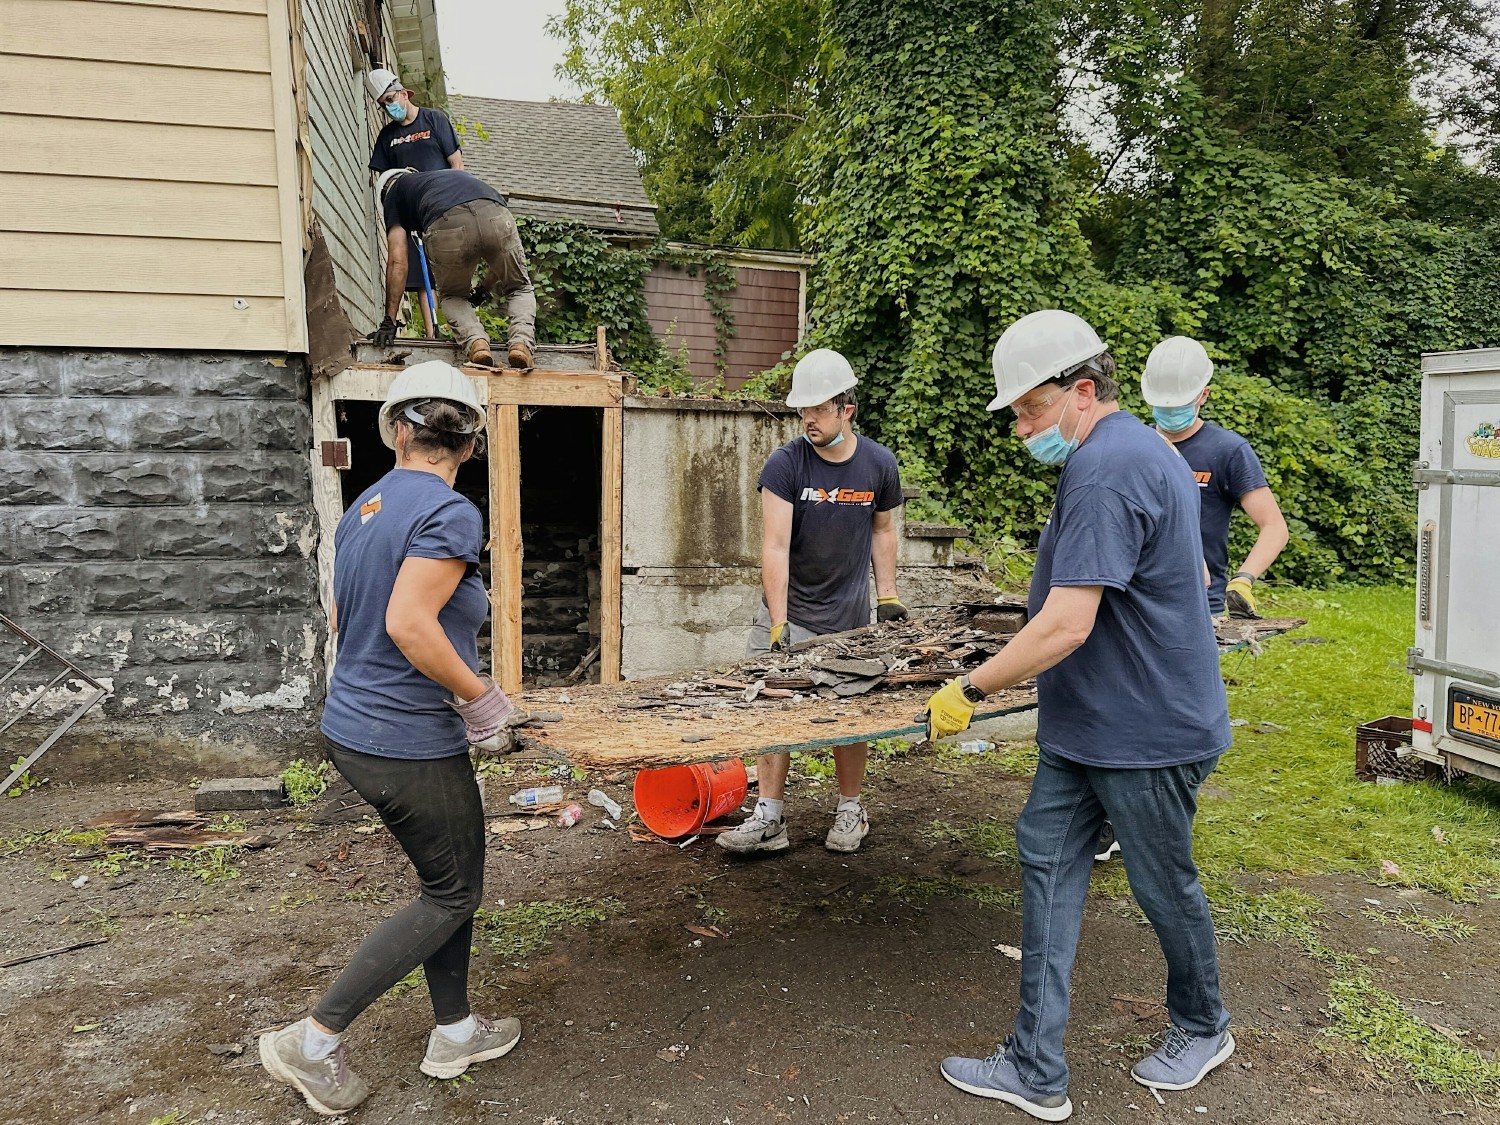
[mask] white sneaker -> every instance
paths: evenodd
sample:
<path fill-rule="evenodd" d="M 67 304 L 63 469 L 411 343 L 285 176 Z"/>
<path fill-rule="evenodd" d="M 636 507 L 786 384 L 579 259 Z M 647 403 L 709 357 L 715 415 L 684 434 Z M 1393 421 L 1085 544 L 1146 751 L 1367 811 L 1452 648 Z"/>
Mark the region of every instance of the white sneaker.
<path fill-rule="evenodd" d="M 825 847 L 832 852 L 849 853 L 856 852 L 869 829 L 868 817 L 862 805 L 845 805 L 837 810 L 833 824 L 825 839 Z"/>
<path fill-rule="evenodd" d="M 790 846 L 784 819 L 771 820 L 757 815 L 753 815 L 737 827 L 716 837 L 718 845 L 731 853 L 740 854 L 749 854 L 757 852 L 773 852 L 785 850 Z"/>

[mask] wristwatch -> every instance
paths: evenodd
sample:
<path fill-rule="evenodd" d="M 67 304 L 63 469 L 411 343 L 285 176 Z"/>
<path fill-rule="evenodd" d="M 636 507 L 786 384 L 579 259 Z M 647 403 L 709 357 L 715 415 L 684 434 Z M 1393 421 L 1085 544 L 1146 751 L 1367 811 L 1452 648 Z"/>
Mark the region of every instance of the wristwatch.
<path fill-rule="evenodd" d="M 959 681 L 960 687 L 966 699 L 970 702 L 976 704 L 983 702 L 987 697 L 987 693 L 973 685 L 970 680 L 968 674 L 964 674 Z"/>

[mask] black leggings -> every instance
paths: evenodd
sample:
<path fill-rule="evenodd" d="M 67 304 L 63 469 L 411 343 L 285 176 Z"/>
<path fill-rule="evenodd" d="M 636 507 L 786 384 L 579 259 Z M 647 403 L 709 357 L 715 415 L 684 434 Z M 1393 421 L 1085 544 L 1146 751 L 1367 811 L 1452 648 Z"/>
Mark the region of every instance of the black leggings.
<path fill-rule="evenodd" d="M 395 759 L 356 752 L 324 738 L 334 764 L 351 785 L 375 809 L 415 867 L 423 885 L 419 898 L 376 927 L 362 943 L 351 961 L 313 1011 L 314 1020 L 335 1032 L 343 1032 L 362 1011 L 419 965 L 423 967 L 437 1023 L 459 1022 L 470 1014 L 467 984 L 474 915 L 482 900 L 485 837 L 481 797 L 467 752 L 434 760 Z"/>

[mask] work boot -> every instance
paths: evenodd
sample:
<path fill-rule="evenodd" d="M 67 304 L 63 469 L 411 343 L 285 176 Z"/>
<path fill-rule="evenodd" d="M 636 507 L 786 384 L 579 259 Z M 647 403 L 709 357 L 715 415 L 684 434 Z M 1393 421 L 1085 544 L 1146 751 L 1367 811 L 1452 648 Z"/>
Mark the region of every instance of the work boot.
<path fill-rule="evenodd" d="M 757 815 L 753 815 L 740 825 L 717 836 L 717 842 L 720 847 L 734 854 L 750 854 L 758 852 L 777 852 L 789 848 L 789 839 L 784 818 L 773 820 Z"/>
<path fill-rule="evenodd" d="M 851 853 L 857 851 L 869 828 L 868 816 L 861 804 L 841 804 L 835 815 L 834 822 L 825 839 L 825 847 L 830 851 L 842 853 Z"/>
<path fill-rule="evenodd" d="M 493 365 L 493 357 L 488 340 L 481 338 L 471 341 L 467 348 L 466 357 L 468 363 L 478 365 L 489 366 Z"/>
<path fill-rule="evenodd" d="M 532 349 L 523 342 L 518 341 L 510 343 L 508 351 L 508 362 L 511 367 L 516 369 L 527 370 L 532 369 L 534 365 Z"/>
<path fill-rule="evenodd" d="M 306 1020 L 299 1020 L 279 1030 L 262 1034 L 258 1041 L 260 1058 L 265 1071 L 274 1078 L 291 1086 L 302 1094 L 310 1108 L 319 1114 L 337 1116 L 349 1112 L 366 1099 L 370 1092 L 367 1083 L 348 1067 L 345 1047 L 341 1043 L 326 1059 L 314 1060 L 303 1054 L 303 1046 Z"/>
<path fill-rule="evenodd" d="M 1179 1091 L 1194 1087 L 1213 1069 L 1229 1058 L 1237 1047 L 1232 1035 L 1226 1030 L 1218 1035 L 1202 1037 L 1192 1035 L 1173 1025 L 1169 1029 L 1166 1039 L 1161 1048 L 1132 1067 L 1130 1076 L 1140 1084 L 1158 1090 Z"/>
<path fill-rule="evenodd" d="M 452 1079 L 463 1073 L 471 1064 L 501 1057 L 513 1050 L 521 1036 L 521 1025 L 517 1019 L 509 1017 L 494 1021 L 475 1015 L 476 1030 L 470 1039 L 455 1043 L 435 1027 L 430 1034 L 425 1056 L 418 1067 L 423 1073 L 438 1079 Z"/>
<path fill-rule="evenodd" d="M 983 1060 L 956 1056 L 945 1058 L 940 1067 L 943 1078 L 957 1088 L 972 1094 L 1005 1102 L 1040 1120 L 1054 1122 L 1066 1120 L 1072 1113 L 1072 1104 L 1066 1093 L 1047 1095 L 1030 1090 L 1021 1079 L 1015 1066 L 1006 1053 L 1010 1040 L 1006 1041 L 988 1058 Z"/>

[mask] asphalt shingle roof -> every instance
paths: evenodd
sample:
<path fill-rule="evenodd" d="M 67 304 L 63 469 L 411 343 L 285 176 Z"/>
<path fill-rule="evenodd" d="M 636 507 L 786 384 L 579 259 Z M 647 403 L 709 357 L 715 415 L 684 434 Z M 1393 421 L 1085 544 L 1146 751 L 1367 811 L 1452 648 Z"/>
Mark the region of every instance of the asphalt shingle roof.
<path fill-rule="evenodd" d="M 606 232 L 652 237 L 659 233 L 654 211 L 641 183 L 638 167 L 613 106 L 555 102 L 531 102 L 452 95 L 449 112 L 459 133 L 466 168 L 509 198 L 512 212 L 541 219 L 579 222 Z M 487 136 L 479 136 L 480 124 Z"/>

